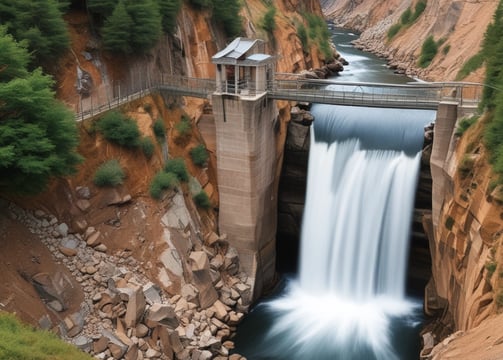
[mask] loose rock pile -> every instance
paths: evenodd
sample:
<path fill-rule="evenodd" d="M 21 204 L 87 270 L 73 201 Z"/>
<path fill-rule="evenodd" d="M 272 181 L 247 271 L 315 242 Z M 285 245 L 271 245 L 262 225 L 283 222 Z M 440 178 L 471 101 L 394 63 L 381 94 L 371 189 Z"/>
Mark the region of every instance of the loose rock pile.
<path fill-rule="evenodd" d="M 251 280 L 243 273 L 239 273 L 239 264 L 236 250 L 215 237 L 210 242 L 214 245 L 190 252 L 188 265 L 192 271 L 192 281 L 183 285 L 180 294 L 169 297 L 156 285 L 147 278 L 142 266 L 128 251 L 120 251 L 113 255 L 108 255 L 106 246 L 100 242 L 101 234 L 91 226 L 82 234 L 69 234 L 67 225 L 59 222 L 55 217 L 38 210 L 33 212 L 24 210 L 12 204 L 8 207 L 12 217 L 25 224 L 31 232 L 37 234 L 52 253 L 56 261 L 65 265 L 83 289 L 85 298 L 79 311 L 68 316 L 58 325 L 61 336 L 98 359 L 124 359 L 128 360 L 147 359 L 190 359 L 195 360 L 218 359 L 245 359 L 238 354 L 228 355 L 235 345 L 231 340 L 237 325 L 242 319 L 252 300 Z M 69 288 L 72 282 L 63 274 L 44 274 L 34 275 L 31 280 L 41 297 L 52 310 L 62 311 L 67 308 Z M 54 326 L 47 316 L 39 320 L 41 327 L 49 329 Z"/>

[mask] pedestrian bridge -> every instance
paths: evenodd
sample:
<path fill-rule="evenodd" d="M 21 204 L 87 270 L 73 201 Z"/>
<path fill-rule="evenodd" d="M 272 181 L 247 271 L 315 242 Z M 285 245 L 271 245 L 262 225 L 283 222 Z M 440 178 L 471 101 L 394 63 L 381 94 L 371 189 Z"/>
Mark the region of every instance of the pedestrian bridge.
<path fill-rule="evenodd" d="M 167 75 L 160 75 L 157 82 L 149 79 L 140 85 L 123 87 L 122 91 L 112 88 L 107 91 L 107 95 L 100 100 L 91 98 L 81 102 L 76 117 L 77 121 L 92 117 L 154 92 L 160 92 L 165 95 L 182 96 L 210 99 L 212 94 L 224 94 L 230 96 L 238 96 L 244 99 L 252 99 L 266 95 L 268 99 L 312 103 L 316 103 L 351 106 L 421 109 L 437 109 L 440 102 L 451 101 L 457 103 L 460 108 L 467 109 L 476 109 L 482 94 L 483 85 L 479 83 L 461 82 L 413 82 L 405 84 L 397 84 L 354 82 L 340 82 L 335 79 L 326 80 L 302 78 L 295 74 L 276 73 L 273 80 L 268 81 L 266 91 L 256 91 L 256 85 L 252 82 L 243 80 L 238 82 L 232 81 L 217 84 L 216 80 Z"/>

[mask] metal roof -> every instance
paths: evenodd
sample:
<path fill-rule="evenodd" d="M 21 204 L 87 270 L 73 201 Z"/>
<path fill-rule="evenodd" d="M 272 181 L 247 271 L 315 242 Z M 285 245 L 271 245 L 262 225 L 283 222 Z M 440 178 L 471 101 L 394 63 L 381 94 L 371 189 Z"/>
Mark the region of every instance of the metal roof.
<path fill-rule="evenodd" d="M 226 57 L 227 58 L 239 59 L 255 46 L 256 43 L 261 40 L 255 39 L 250 39 L 246 38 L 238 37 L 231 42 L 227 47 L 216 54 L 211 58 L 215 60 Z"/>

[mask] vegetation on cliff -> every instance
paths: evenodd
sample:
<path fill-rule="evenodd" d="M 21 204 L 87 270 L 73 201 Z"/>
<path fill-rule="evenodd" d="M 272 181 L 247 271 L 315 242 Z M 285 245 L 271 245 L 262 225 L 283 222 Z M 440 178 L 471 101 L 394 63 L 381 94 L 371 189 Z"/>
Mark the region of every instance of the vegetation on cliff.
<path fill-rule="evenodd" d="M 54 334 L 49 332 L 36 330 L 20 323 L 13 315 L 1 312 L 0 315 L 0 339 L 2 339 L 0 346 L 0 359 L 7 359 L 60 360 L 68 359 L 79 360 L 91 359 L 91 357 L 71 345 L 64 342 Z"/>
<path fill-rule="evenodd" d="M 65 22 L 62 17 L 61 4 L 56 0 L 18 0 L 14 1 L 0 1 L 0 22 L 5 25 L 8 33 L 12 35 L 18 41 L 24 40 L 35 64 L 47 63 L 58 58 L 62 53 L 68 49 L 70 42 L 69 36 Z"/>
<path fill-rule="evenodd" d="M 81 158 L 77 153 L 78 137 L 74 117 L 71 111 L 55 99 L 55 94 L 52 88 L 54 83 L 52 78 L 42 73 L 40 69 L 28 71 L 30 56 L 24 42 L 18 43 L 7 32 L 6 27 L 0 27 L 0 180 L 0 191 L 31 194 L 43 191 L 52 176 L 63 176 L 73 174 Z"/>
<path fill-rule="evenodd" d="M 242 20 L 240 13 L 242 2 L 238 0 L 187 0 L 193 6 L 200 9 L 207 9 L 211 11 L 213 21 L 217 24 L 221 25 L 226 35 L 230 38 L 232 38 L 240 35 L 243 29 L 242 24 Z"/>
<path fill-rule="evenodd" d="M 427 0 L 421 0 L 417 2 L 414 8 L 414 11 L 412 11 L 412 7 L 408 7 L 402 14 L 399 22 L 391 26 L 387 34 L 388 39 L 392 39 L 401 29 L 409 26 L 415 22 L 425 10 L 427 4 Z"/>
<path fill-rule="evenodd" d="M 125 0 L 115 1 L 87 0 L 87 7 L 94 17 L 102 36 L 105 48 L 113 52 L 126 54 L 139 53 L 144 53 L 151 49 L 157 42 L 160 38 L 163 32 L 170 33 L 174 31 L 176 24 L 176 18 L 181 6 L 181 0 Z"/>
<path fill-rule="evenodd" d="M 493 22 L 488 27 L 486 32 L 482 51 L 486 64 L 486 77 L 482 105 L 488 109 L 490 114 L 488 124 L 484 136 L 485 143 L 490 153 L 490 160 L 494 170 L 499 176 L 498 182 L 503 183 L 503 70 L 503 1 L 500 0 L 498 7 L 494 15 Z"/>

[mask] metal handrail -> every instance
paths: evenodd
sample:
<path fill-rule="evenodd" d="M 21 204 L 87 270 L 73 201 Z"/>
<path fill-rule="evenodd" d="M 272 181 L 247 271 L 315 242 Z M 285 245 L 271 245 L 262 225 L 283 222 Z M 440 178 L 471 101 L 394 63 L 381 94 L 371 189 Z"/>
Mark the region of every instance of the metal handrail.
<path fill-rule="evenodd" d="M 276 99 L 346 105 L 393 107 L 437 108 L 439 101 L 451 100 L 456 101 L 461 105 L 467 104 L 477 104 L 480 100 L 484 84 L 469 82 L 416 82 L 404 84 L 394 84 L 363 82 L 340 82 L 328 79 L 306 79 L 294 74 L 277 73 L 274 80 L 268 80 L 266 92 L 269 98 Z M 217 89 L 217 81 L 212 79 L 194 78 L 177 75 L 159 74 L 154 80 L 148 76 L 135 86 L 124 86 L 117 89 L 112 87 L 106 90 L 107 94 L 102 101 L 95 101 L 91 98 L 89 103 L 84 105 L 81 98 L 79 110 L 76 115 L 76 120 L 80 121 L 103 113 L 131 101 L 159 91 L 177 95 L 207 98 L 215 92 L 245 96 L 254 96 L 259 95 L 256 84 L 248 80 L 240 80 L 237 84 L 233 81 L 222 82 Z"/>

